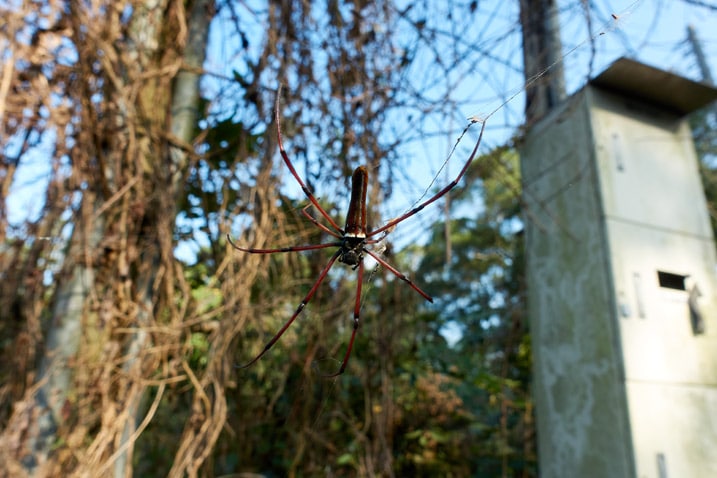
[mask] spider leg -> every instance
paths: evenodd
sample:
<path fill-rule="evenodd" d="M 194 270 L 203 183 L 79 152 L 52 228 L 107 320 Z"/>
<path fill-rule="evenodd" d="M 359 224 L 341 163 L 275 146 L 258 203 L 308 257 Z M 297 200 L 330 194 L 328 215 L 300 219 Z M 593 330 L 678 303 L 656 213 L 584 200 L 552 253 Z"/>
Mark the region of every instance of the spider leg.
<path fill-rule="evenodd" d="M 279 150 L 282 158 L 284 162 L 289 169 L 291 173 L 299 184 L 306 196 L 322 215 L 336 231 L 342 231 L 342 230 L 326 211 L 322 208 L 315 197 L 305 184 L 295 169 L 284 148 L 282 138 L 280 122 L 280 98 L 281 86 L 277 93 L 277 97 L 275 107 L 275 119 L 277 127 L 277 134 Z"/>
<path fill-rule="evenodd" d="M 364 266 L 363 261 L 360 261 L 358 265 L 358 270 L 357 289 L 354 309 L 353 318 L 353 329 L 348 346 L 340 368 L 336 373 L 324 377 L 329 378 L 338 376 L 344 373 L 350 357 L 359 325 L 360 312 L 361 296 Z"/>
<path fill-rule="evenodd" d="M 450 183 L 436 194 L 430 198 L 416 206 L 405 214 L 393 219 L 384 225 L 374 230 L 367 233 L 367 237 L 371 237 L 382 232 L 394 227 L 395 225 L 416 214 L 424 208 L 437 200 L 446 194 L 455 187 L 466 172 L 475 157 L 482 140 L 486 122 L 483 121 L 478 140 L 468 159 L 456 178 Z M 414 288 L 418 290 L 415 286 Z"/>
<path fill-rule="evenodd" d="M 233 248 L 243 252 L 259 254 L 265 254 L 285 252 L 305 251 L 333 247 L 340 247 L 342 243 L 328 243 L 311 245 L 297 246 L 293 246 L 281 248 L 265 249 L 243 248 L 235 244 L 228 233 L 227 235 L 227 239 Z"/>
<path fill-rule="evenodd" d="M 406 283 L 423 297 L 427 300 L 432 303 L 434 299 L 416 285 L 404 274 L 399 271 L 394 267 L 387 262 L 377 254 L 367 249 L 364 249 L 364 252 L 368 253 L 368 254 L 397 277 Z"/>
<path fill-rule="evenodd" d="M 316 226 L 325 232 L 337 238 L 341 238 L 342 236 L 336 232 L 333 231 L 324 225 L 320 223 L 312 216 L 308 212 L 308 208 L 314 204 L 307 204 L 302 210 L 302 214 L 311 222 Z"/>
<path fill-rule="evenodd" d="M 314 296 L 318 288 L 341 253 L 341 249 L 339 249 L 332 257 L 327 264 L 310 290 L 301 302 L 291 317 L 274 336 L 265 346 L 263 350 L 253 359 L 249 362 L 243 365 L 238 365 L 235 367 L 242 369 L 250 366 L 260 359 L 281 337 L 284 333 L 291 325 Z"/>

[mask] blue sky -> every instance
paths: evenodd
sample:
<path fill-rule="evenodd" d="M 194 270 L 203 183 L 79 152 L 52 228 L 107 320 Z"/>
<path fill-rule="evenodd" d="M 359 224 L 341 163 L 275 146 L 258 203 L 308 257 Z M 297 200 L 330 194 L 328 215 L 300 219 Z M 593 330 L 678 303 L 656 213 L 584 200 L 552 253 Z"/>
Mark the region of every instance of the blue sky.
<path fill-rule="evenodd" d="M 693 25 L 702 44 L 713 76 L 717 76 L 717 11 L 689 4 L 681 0 L 595 1 L 592 29 L 589 33 L 579 1 L 559 0 L 566 81 L 570 93 L 580 88 L 589 76 L 595 76 L 617 58 L 626 56 L 693 79 L 700 79 L 695 59 L 686 43 L 687 25 Z M 510 31 L 515 33 L 496 44 L 494 55 L 506 59 L 506 65 L 479 63 L 476 70 L 465 75 L 465 81 L 457 82 L 454 94 L 462 99 L 462 106 L 449 117 L 437 117 L 436 131 L 443 131 L 438 137 L 420 138 L 408 143 L 401 152 L 406 161 L 394 195 L 386 205 L 384 217 L 392 217 L 407 209 L 429 186 L 466 123 L 466 118 L 474 116 L 485 118 L 490 115 L 481 151 L 504 143 L 521 123 L 523 103 L 523 79 L 519 71 L 521 64 L 519 34 L 515 32 L 517 21 L 517 2 L 479 1 L 480 13 L 486 22 L 476 26 L 476 41 L 499 37 Z M 37 149 L 24 157 L 13 184 L 8 202 L 11 224 L 20 224 L 28 215 L 33 216 L 43 205 L 40 198 L 50 172 L 42 153 L 49 150 L 52 137 L 48 136 L 41 141 Z M 226 42 L 237 41 L 219 20 L 214 25 L 206 69 L 231 77 L 232 69 L 242 67 L 233 60 L 236 49 Z M 399 243 L 411 243 L 440 213 L 440 208 L 433 208 L 409 223 L 402 224 L 392 237 Z M 436 180 L 435 186 L 440 186 L 454 176 L 473 144 L 479 128 L 474 126 L 472 135 L 465 138 L 448 166 L 448 171 Z M 263 35 L 264 22 L 260 15 L 247 15 L 247 33 Z M 286 188 L 298 197 L 301 193 L 284 171 Z M 215 87 L 205 81 L 204 87 L 210 91 Z M 264 3 L 248 1 L 260 8 Z M 452 125 L 446 130 L 446 121 Z"/>

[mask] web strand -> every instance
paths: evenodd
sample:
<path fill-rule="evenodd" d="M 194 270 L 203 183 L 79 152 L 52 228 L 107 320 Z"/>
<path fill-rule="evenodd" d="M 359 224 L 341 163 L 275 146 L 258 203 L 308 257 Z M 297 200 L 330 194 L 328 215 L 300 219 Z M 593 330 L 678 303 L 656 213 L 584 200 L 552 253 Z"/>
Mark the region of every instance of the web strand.
<path fill-rule="evenodd" d="M 625 18 L 629 16 L 644 0 L 636 0 L 618 14 L 612 13 L 609 20 L 603 23 L 602 27 L 597 32 L 592 33 L 576 45 L 571 48 L 552 63 L 528 79 L 522 86 L 517 88 L 505 99 L 501 102 L 486 115 L 475 115 L 467 118 L 469 122 L 458 137 L 446 158 L 421 196 L 411 204 L 407 211 L 411 209 L 421 202 L 429 193 L 447 166 L 464 137 L 475 123 L 484 123 L 510 103 L 517 97 L 545 76 L 558 65 L 564 62 L 569 57 L 581 49 L 587 44 L 591 44 L 598 38 L 619 29 Z"/>

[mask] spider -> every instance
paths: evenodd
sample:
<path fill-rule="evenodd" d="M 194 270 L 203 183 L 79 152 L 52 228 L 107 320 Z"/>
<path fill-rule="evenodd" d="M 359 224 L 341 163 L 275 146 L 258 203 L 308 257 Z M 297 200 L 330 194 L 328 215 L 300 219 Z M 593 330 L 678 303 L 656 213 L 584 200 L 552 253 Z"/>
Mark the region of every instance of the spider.
<path fill-rule="evenodd" d="M 480 145 L 485 127 L 483 120 L 478 140 L 469 157 L 455 179 L 433 196 L 417 205 L 402 215 L 390 220 L 385 224 L 368 232 L 366 221 L 366 207 L 368 172 L 366 167 L 360 166 L 355 169 L 352 175 L 352 190 L 345 225 L 342 229 L 319 203 L 297 172 L 283 146 L 280 122 L 279 94 L 276 95 L 275 114 L 279 151 L 284 162 L 310 202 L 307 206 L 302 209 L 302 214 L 319 229 L 337 239 L 332 242 L 319 244 L 267 249 L 244 248 L 237 245 L 227 233 L 227 239 L 233 248 L 243 252 L 255 254 L 266 254 L 336 248 L 336 250 L 296 309 L 293 314 L 265 346 L 261 352 L 246 364 L 237 366 L 239 368 L 249 367 L 266 354 L 292 324 L 313 297 L 330 270 L 337 260 L 357 271 L 357 287 L 353 313 L 353 330 L 339 370 L 326 377 L 335 377 L 344 373 L 350 357 L 360 320 L 360 306 L 364 267 L 364 258 L 368 255 L 423 297 L 426 301 L 433 302 L 433 298 L 416 285 L 404 274 L 391 265 L 378 254 L 367 247 L 381 242 L 398 224 L 411 217 L 452 190 L 464 175 L 474 158 Z M 328 226 L 321 223 L 307 211 L 312 205 L 327 222 Z M 463 133 L 474 123 L 480 120 L 472 118 Z"/>

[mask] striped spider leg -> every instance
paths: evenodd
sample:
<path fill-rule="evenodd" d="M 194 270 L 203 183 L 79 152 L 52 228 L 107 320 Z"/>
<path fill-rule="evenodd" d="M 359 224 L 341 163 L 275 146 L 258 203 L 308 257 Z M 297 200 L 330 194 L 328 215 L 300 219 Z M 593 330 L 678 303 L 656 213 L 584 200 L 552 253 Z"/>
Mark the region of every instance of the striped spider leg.
<path fill-rule="evenodd" d="M 280 124 L 279 103 L 277 96 L 275 116 L 277 127 L 278 145 L 282 159 L 310 202 L 302 211 L 303 215 L 318 228 L 337 239 L 336 241 L 320 244 L 267 249 L 244 248 L 239 246 L 227 234 L 227 239 L 233 248 L 246 253 L 263 254 L 304 251 L 329 248 L 336 248 L 336 250 L 290 318 L 269 341 L 258 355 L 247 363 L 237 368 L 248 368 L 266 354 L 292 324 L 311 300 L 337 260 L 357 271 L 357 286 L 353 314 L 353 330 L 339 370 L 327 377 L 336 377 L 344 372 L 349 360 L 360 321 L 360 311 L 364 266 L 363 260 L 367 254 L 428 301 L 433 302 L 433 298 L 378 254 L 367 247 L 381 242 L 398 224 L 414 215 L 452 190 L 464 175 L 475 156 L 481 141 L 485 123 L 480 131 L 479 138 L 472 152 L 456 178 L 436 194 L 406 212 L 374 230 L 368 231 L 366 223 L 366 208 L 368 173 L 366 167 L 361 166 L 355 169 L 352 176 L 351 196 L 344 229 L 339 226 L 321 205 L 297 173 L 283 146 Z M 328 222 L 328 226 L 321 223 L 307 211 L 313 205 L 323 218 Z"/>

